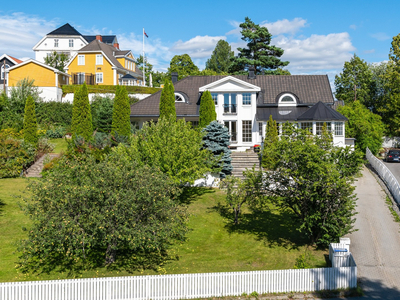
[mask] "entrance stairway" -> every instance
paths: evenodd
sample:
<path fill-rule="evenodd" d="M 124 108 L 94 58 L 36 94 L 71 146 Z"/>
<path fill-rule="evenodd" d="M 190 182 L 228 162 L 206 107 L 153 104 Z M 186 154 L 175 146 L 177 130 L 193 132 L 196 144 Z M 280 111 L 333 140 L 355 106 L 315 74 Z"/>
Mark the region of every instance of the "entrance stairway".
<path fill-rule="evenodd" d="M 255 169 L 258 170 L 260 169 L 260 163 L 258 153 L 252 152 L 233 152 L 233 150 L 231 154 L 232 162 L 233 169 L 231 174 L 242 179 L 244 179 L 243 172 L 247 169 L 245 168 L 250 169 L 255 165 Z"/>
<path fill-rule="evenodd" d="M 43 168 L 45 159 L 48 161 L 52 160 L 54 158 L 59 156 L 59 154 L 49 153 L 51 154 L 46 154 L 44 155 L 40 158 L 30 167 L 25 171 L 25 176 L 28 177 L 42 177 L 41 172 Z"/>

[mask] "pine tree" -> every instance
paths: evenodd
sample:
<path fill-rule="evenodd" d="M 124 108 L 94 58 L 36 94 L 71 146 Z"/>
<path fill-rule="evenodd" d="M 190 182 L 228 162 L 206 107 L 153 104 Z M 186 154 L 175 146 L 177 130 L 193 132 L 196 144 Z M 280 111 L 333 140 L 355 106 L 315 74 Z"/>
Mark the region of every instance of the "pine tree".
<path fill-rule="evenodd" d="M 278 159 L 278 154 L 276 149 L 276 145 L 278 141 L 278 136 L 277 123 L 273 119 L 271 114 L 270 117 L 267 123 L 267 127 L 266 134 L 264 141 L 264 149 L 262 155 L 262 166 L 265 168 L 269 169 L 273 169 Z"/>
<path fill-rule="evenodd" d="M 125 87 L 118 85 L 116 89 L 114 101 L 112 121 L 112 130 L 111 132 L 114 136 L 116 132 L 119 136 L 130 136 L 130 108 L 128 94 Z"/>
<path fill-rule="evenodd" d="M 225 73 L 229 71 L 229 67 L 231 63 L 231 61 L 234 57 L 234 53 L 231 49 L 231 47 L 227 41 L 223 40 L 219 40 L 212 54 L 210 59 L 206 61 L 206 69 L 215 71 L 217 73 Z"/>
<path fill-rule="evenodd" d="M 250 66 L 254 67 L 256 74 L 262 74 L 262 73 L 274 75 L 291 75 L 287 70 L 282 70 L 282 67 L 288 66 L 289 62 L 280 60 L 280 58 L 283 54 L 284 50 L 276 46 L 270 45 L 272 37 L 267 28 L 255 24 L 250 18 L 246 17 L 245 22 L 240 24 L 242 38 L 247 44 L 247 48 L 238 48 L 238 55 L 233 60 L 229 72 L 238 74 L 245 73 Z"/>
<path fill-rule="evenodd" d="M 215 105 L 210 92 L 209 91 L 205 91 L 202 95 L 200 103 L 199 116 L 199 124 L 200 128 L 204 128 L 210 124 L 211 122 L 216 120 L 216 118 Z"/>
<path fill-rule="evenodd" d="M 167 81 L 165 84 L 163 89 L 161 93 L 159 110 L 160 108 L 160 118 L 169 118 L 171 115 L 176 117 L 175 101 L 174 88 L 173 84 L 171 82 Z"/>
<path fill-rule="evenodd" d="M 38 141 L 37 130 L 37 125 L 35 109 L 35 103 L 32 97 L 33 96 L 28 96 L 26 102 L 25 106 L 24 121 L 23 125 L 24 133 L 24 141 L 31 144 L 36 146 Z"/>
<path fill-rule="evenodd" d="M 81 136 L 86 140 L 90 140 L 93 134 L 93 130 L 91 110 L 89 102 L 88 93 L 86 82 L 74 94 L 71 128 L 74 137 Z"/>
<path fill-rule="evenodd" d="M 231 162 L 231 152 L 229 149 L 230 141 L 230 137 L 228 129 L 217 121 L 213 121 L 205 128 L 206 134 L 203 139 L 204 143 L 204 148 L 210 150 L 214 155 L 214 157 L 219 158 L 219 160 L 216 167 L 221 169 L 220 173 L 220 177 L 224 178 L 231 173 L 233 168 Z"/>

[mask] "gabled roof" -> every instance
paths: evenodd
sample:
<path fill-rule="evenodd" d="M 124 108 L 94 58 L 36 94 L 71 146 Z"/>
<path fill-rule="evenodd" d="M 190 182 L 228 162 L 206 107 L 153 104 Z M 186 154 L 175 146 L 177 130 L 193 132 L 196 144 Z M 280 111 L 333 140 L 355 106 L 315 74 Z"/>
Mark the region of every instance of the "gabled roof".
<path fill-rule="evenodd" d="M 119 79 L 121 80 L 126 80 L 133 79 L 135 80 L 138 79 L 130 74 L 126 74 Z"/>
<path fill-rule="evenodd" d="M 123 68 L 123 67 L 114 56 L 116 51 L 120 51 L 118 49 L 111 45 L 103 43 L 96 39 L 78 51 L 78 53 L 87 52 L 103 52 L 106 57 L 110 62 L 113 66 L 124 69 Z"/>
<path fill-rule="evenodd" d="M 75 35 L 81 36 L 81 34 L 73 27 L 68 23 L 66 23 L 66 24 L 62 26 L 47 34 L 48 35 Z"/>
<path fill-rule="evenodd" d="M 15 64 L 15 65 L 18 64 L 22 63 L 23 61 L 9 55 L 5 54 L 4 54 L 0 57 L 0 61 L 4 59 L 2 58 L 7 58 L 7 59 Z"/>
<path fill-rule="evenodd" d="M 334 121 L 336 120 L 341 121 L 345 121 L 349 120 L 338 112 L 329 107 L 325 104 L 320 101 L 305 112 L 300 116 L 296 119 L 299 121 Z"/>
<path fill-rule="evenodd" d="M 54 72 L 57 73 L 61 74 L 65 76 L 71 77 L 72 76 L 66 73 L 62 72 L 55 68 L 38 61 L 37 61 L 33 59 L 30 59 L 7 69 L 7 71 L 12 71 L 10 70 L 16 69 L 25 65 L 30 64 L 28 63 L 33 63 L 37 65 L 41 66 Z"/>

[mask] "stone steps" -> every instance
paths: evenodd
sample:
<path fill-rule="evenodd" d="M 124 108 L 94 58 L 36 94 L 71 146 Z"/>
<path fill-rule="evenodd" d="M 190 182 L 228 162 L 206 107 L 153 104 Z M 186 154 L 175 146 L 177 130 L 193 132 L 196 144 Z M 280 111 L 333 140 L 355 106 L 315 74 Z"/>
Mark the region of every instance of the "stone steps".
<path fill-rule="evenodd" d="M 232 171 L 232 175 L 238 177 L 242 179 L 244 179 L 243 172 L 247 169 L 251 169 L 254 165 L 256 170 L 259 170 L 260 163 L 259 158 L 257 153 L 251 152 L 232 152 L 231 154 L 233 170 Z"/>
<path fill-rule="evenodd" d="M 38 178 L 42 177 L 41 173 L 43 169 L 45 159 L 46 160 L 51 160 L 59 156 L 59 154 L 51 153 L 50 154 L 46 154 L 41 157 L 30 167 L 25 171 L 25 177 L 38 177 Z"/>

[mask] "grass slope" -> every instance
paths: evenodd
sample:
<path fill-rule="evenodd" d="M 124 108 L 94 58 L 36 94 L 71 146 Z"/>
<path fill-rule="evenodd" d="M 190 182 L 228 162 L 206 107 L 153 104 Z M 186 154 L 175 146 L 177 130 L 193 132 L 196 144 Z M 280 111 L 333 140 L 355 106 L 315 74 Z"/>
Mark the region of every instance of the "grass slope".
<path fill-rule="evenodd" d="M 190 219 L 189 224 L 191 229 L 187 241 L 172 248 L 171 253 L 179 258 L 170 262 L 161 267 L 156 271 L 135 272 L 131 274 L 117 271 L 111 272 L 104 269 L 87 272 L 76 277 L 94 277 L 148 274 L 158 274 L 243 271 L 253 270 L 284 269 L 292 268 L 300 254 L 304 254 L 307 245 L 295 229 L 296 225 L 289 214 L 279 214 L 276 210 L 260 213 L 255 216 L 245 211 L 238 226 L 233 225 L 230 218 L 231 214 L 218 204 L 223 201 L 224 195 L 220 190 L 198 189 L 196 194 L 185 199 L 189 205 Z M 21 195 L 29 180 L 24 178 L 16 179 L 0 179 L 0 282 L 11 281 L 58 279 L 75 278 L 64 273 L 44 274 L 37 276 L 21 274 L 15 268 L 18 257 L 16 250 L 16 242 L 25 236 L 22 226 L 29 227 L 29 220 L 21 211 L 17 203 L 22 201 L 14 196 Z M 326 267 L 324 255 L 327 252 L 308 249 L 312 267 Z"/>

